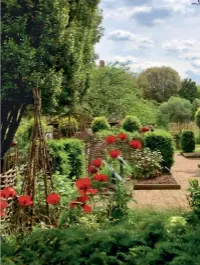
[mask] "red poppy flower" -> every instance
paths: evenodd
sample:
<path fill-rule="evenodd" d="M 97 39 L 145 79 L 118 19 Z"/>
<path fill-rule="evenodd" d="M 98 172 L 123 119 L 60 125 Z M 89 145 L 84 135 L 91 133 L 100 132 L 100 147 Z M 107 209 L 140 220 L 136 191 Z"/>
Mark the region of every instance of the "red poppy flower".
<path fill-rule="evenodd" d="M 11 147 L 15 147 L 17 145 L 16 142 L 13 141 L 11 144 Z"/>
<path fill-rule="evenodd" d="M 102 174 L 97 174 L 94 176 L 94 180 L 101 182 L 107 182 L 108 181 L 108 177 L 106 175 Z"/>
<path fill-rule="evenodd" d="M 5 217 L 6 215 L 4 211 L 2 210 L 0 210 L 0 217 Z"/>
<path fill-rule="evenodd" d="M 1 192 L 1 197 L 5 198 L 14 197 L 17 195 L 17 194 L 14 188 L 12 187 L 8 187 L 4 188 Z"/>
<path fill-rule="evenodd" d="M 92 161 L 92 165 L 98 168 L 101 167 L 102 163 L 102 160 L 98 158 Z"/>
<path fill-rule="evenodd" d="M 121 140 L 123 141 L 127 139 L 127 134 L 125 134 L 121 133 L 123 134 L 118 134 L 118 136 L 117 137 Z"/>
<path fill-rule="evenodd" d="M 72 208 L 73 208 L 81 204 L 85 204 L 89 199 L 89 197 L 85 195 L 83 196 L 81 196 L 76 199 L 78 200 L 71 201 L 70 206 Z"/>
<path fill-rule="evenodd" d="M 82 195 L 86 195 L 86 194 L 90 195 L 94 195 L 98 193 L 98 190 L 96 189 L 91 188 L 86 191 L 79 190 L 79 194 Z"/>
<path fill-rule="evenodd" d="M 107 144 L 114 144 L 112 143 L 116 142 L 116 137 L 114 136 L 107 136 L 105 140 Z"/>
<path fill-rule="evenodd" d="M 81 178 L 77 180 L 76 183 L 77 188 L 81 191 L 86 192 L 87 192 L 87 191 L 91 186 L 91 179 L 89 178 Z"/>
<path fill-rule="evenodd" d="M 84 212 L 87 213 L 91 213 L 92 209 L 91 206 L 87 205 L 83 205 L 81 206 Z"/>
<path fill-rule="evenodd" d="M 78 202 L 75 200 L 74 200 L 70 202 L 70 208 L 75 208 L 77 206 Z"/>
<path fill-rule="evenodd" d="M 118 157 L 120 155 L 120 151 L 118 150 L 113 150 L 109 152 L 109 153 L 112 159 L 113 157 L 114 159 Z"/>
<path fill-rule="evenodd" d="M 5 202 L 5 201 L 1 199 L 0 202 L 0 209 L 5 209 L 7 206 L 7 202 Z"/>
<path fill-rule="evenodd" d="M 141 141 L 137 140 L 133 140 L 129 142 L 130 146 L 134 149 L 141 149 L 142 148 L 142 144 Z"/>
<path fill-rule="evenodd" d="M 33 200 L 32 202 L 31 196 L 27 195 L 23 195 L 19 197 L 18 200 L 19 205 L 24 206 L 32 206 L 33 204 Z"/>
<path fill-rule="evenodd" d="M 55 193 L 51 193 L 53 194 L 48 194 L 46 199 L 47 203 L 54 205 L 58 204 L 60 200 L 60 195 L 59 195 Z"/>
<path fill-rule="evenodd" d="M 145 127 L 142 127 L 140 130 L 141 133 L 145 133 L 149 131 L 149 128 Z"/>
<path fill-rule="evenodd" d="M 88 167 L 88 172 L 92 174 L 94 174 L 98 172 L 98 170 L 95 166 L 91 165 Z"/>

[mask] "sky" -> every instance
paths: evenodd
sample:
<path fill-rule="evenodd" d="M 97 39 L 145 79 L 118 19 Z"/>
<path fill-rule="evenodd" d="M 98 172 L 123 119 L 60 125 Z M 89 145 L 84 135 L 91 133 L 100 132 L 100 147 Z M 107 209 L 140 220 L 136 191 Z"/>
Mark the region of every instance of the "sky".
<path fill-rule="evenodd" d="M 199 0 L 102 0 L 100 6 L 103 11 L 103 21 L 104 35 L 96 47 L 96 51 L 99 56 L 99 60 L 103 60 L 107 63 L 114 62 L 121 62 L 128 63 L 132 71 L 138 73 L 149 67 L 158 66 L 169 66 L 175 69 L 182 78 L 190 78 L 200 85 L 200 5 L 191 5 Z"/>

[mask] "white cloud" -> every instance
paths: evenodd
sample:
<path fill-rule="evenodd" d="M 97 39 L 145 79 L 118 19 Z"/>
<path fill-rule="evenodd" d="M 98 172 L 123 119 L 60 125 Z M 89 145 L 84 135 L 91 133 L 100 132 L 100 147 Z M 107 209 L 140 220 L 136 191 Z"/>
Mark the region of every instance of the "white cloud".
<path fill-rule="evenodd" d="M 120 56 L 115 56 L 112 60 L 112 62 L 116 62 L 116 61 L 120 63 L 125 63 L 129 65 L 130 69 L 134 72 L 140 72 L 148 68 L 153 67 L 158 67 L 167 66 L 174 68 L 174 65 L 171 63 L 164 62 L 158 61 L 151 61 L 145 60 L 138 58 L 137 58 L 130 56 L 124 56 L 126 57 Z"/>
<path fill-rule="evenodd" d="M 166 41 L 168 42 L 163 43 L 163 48 L 167 51 L 177 52 L 181 53 L 185 51 L 188 51 L 194 47 L 194 45 L 196 45 L 199 43 L 195 40 L 169 40 L 171 41 Z"/>
<path fill-rule="evenodd" d="M 137 35 L 132 33 L 128 31 L 120 30 L 115 30 L 117 31 L 113 31 L 108 34 L 108 39 L 115 41 L 130 41 L 134 42 L 137 46 L 138 47 L 143 48 L 150 47 L 154 46 L 154 42 L 151 38 L 140 36 L 142 35 Z"/>
<path fill-rule="evenodd" d="M 192 62 L 192 66 L 195 68 L 198 68 L 200 71 L 200 58 L 199 60 L 195 60 Z"/>
<path fill-rule="evenodd" d="M 189 53 L 184 53 L 179 57 L 185 60 L 190 60 L 188 61 L 193 60 L 200 59 L 200 52 L 195 52 L 197 53 L 193 52 L 187 52 Z"/>

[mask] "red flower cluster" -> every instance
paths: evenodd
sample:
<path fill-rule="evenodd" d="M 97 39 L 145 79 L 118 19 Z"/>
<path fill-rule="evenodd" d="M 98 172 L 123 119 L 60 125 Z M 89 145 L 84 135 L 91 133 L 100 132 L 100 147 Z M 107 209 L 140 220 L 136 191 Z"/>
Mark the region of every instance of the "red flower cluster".
<path fill-rule="evenodd" d="M 75 200 L 70 203 L 70 207 L 73 208 L 74 208 L 80 205 L 84 212 L 86 213 L 90 213 L 92 210 L 91 206 L 87 205 L 86 203 L 89 199 L 88 195 L 95 195 L 98 191 L 97 189 L 93 189 L 91 186 L 92 184 L 91 179 L 86 177 L 87 178 L 82 178 L 77 180 L 76 183 L 76 185 L 78 189 L 79 193 L 81 196 L 79 197 Z"/>
<path fill-rule="evenodd" d="M 31 196 L 27 195 L 23 195 L 18 198 L 18 202 L 20 206 L 33 206 L 33 202 L 31 198 Z"/>
<path fill-rule="evenodd" d="M 88 172 L 92 174 L 96 174 L 98 171 L 98 170 L 95 166 L 91 165 L 88 167 Z"/>
<path fill-rule="evenodd" d="M 4 188 L 1 192 L 1 197 L 6 198 L 6 199 L 11 197 L 15 197 L 17 194 L 14 188 L 12 187 L 8 187 Z"/>
<path fill-rule="evenodd" d="M 53 194 L 48 194 L 47 198 L 46 199 L 47 203 L 50 204 L 55 205 L 59 203 L 60 199 L 60 195 L 56 194 L 57 193 L 51 193 Z"/>
<path fill-rule="evenodd" d="M 120 155 L 120 151 L 118 150 L 113 150 L 109 152 L 109 153 L 111 157 L 111 158 L 115 159 L 116 158 Z"/>
<path fill-rule="evenodd" d="M 140 130 L 141 133 L 145 133 L 149 131 L 149 128 L 147 127 L 142 127 Z"/>
<path fill-rule="evenodd" d="M 97 174 L 94 176 L 94 180 L 101 182 L 107 182 L 108 180 L 108 179 L 107 175 L 101 174 Z"/>
<path fill-rule="evenodd" d="M 102 160 L 98 158 L 92 161 L 92 165 L 98 168 L 100 168 L 102 164 Z"/>
<path fill-rule="evenodd" d="M 116 138 L 115 136 L 107 136 L 105 140 L 108 145 L 111 144 L 115 143 L 117 139 Z"/>
<path fill-rule="evenodd" d="M 117 137 L 122 141 L 126 140 L 128 136 L 126 135 L 128 134 L 125 134 L 121 133 L 123 134 L 118 134 L 118 136 Z"/>
<path fill-rule="evenodd" d="M 142 148 L 142 144 L 141 141 L 137 140 L 133 140 L 129 142 L 130 146 L 134 149 L 141 149 Z"/>

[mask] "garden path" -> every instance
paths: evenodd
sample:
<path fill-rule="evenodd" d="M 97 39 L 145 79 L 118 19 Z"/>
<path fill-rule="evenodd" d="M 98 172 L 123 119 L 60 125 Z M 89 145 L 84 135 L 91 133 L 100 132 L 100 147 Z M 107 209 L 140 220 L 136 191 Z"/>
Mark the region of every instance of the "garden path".
<path fill-rule="evenodd" d="M 189 185 L 188 180 L 197 177 L 200 181 L 200 175 L 199 171 L 198 164 L 200 164 L 200 159 L 187 159 L 180 155 L 176 154 L 175 163 L 172 169 L 172 173 L 177 182 L 181 185 L 181 190 L 138 190 L 134 191 L 133 197 L 136 199 L 137 203 L 131 202 L 130 205 L 131 208 L 151 208 L 155 209 L 168 208 L 176 208 L 180 209 L 188 207 L 188 202 L 186 197 L 187 189 Z"/>

